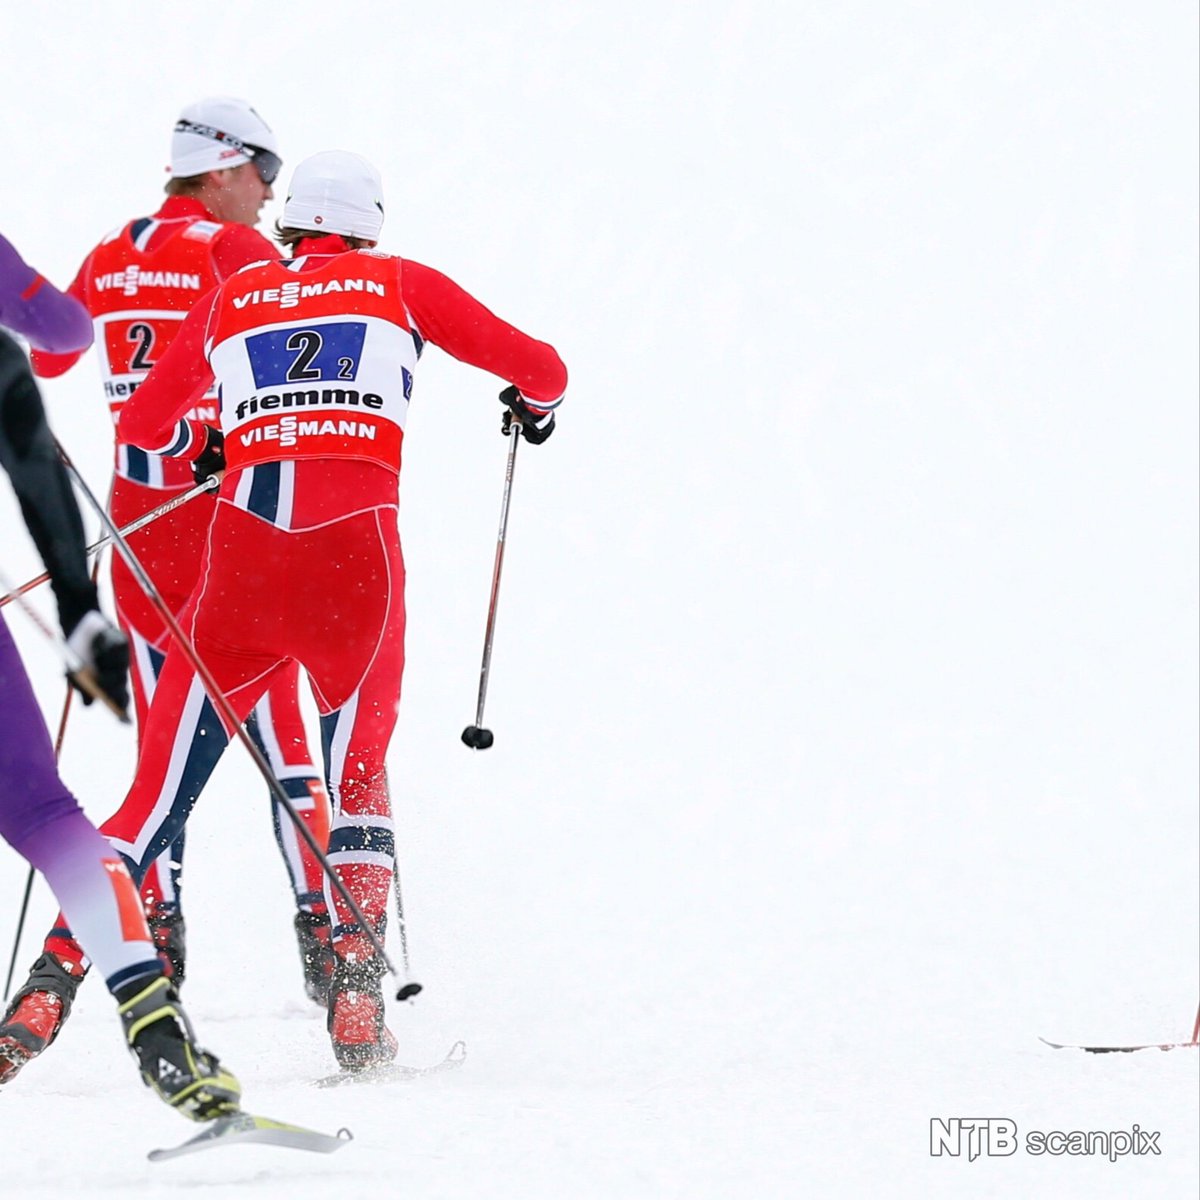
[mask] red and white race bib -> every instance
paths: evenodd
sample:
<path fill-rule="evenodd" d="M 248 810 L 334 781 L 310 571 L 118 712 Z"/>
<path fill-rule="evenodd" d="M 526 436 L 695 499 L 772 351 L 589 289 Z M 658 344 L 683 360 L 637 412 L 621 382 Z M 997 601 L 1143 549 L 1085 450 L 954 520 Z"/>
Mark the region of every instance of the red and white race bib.
<path fill-rule="evenodd" d="M 399 471 L 401 444 L 417 354 L 400 295 L 399 259 L 365 252 L 353 252 L 331 257 L 329 264 L 302 274 L 281 263 L 255 265 L 235 275 L 222 287 L 209 329 L 208 357 L 221 392 L 221 423 L 228 466 L 233 469 L 279 460 L 320 457 L 363 458 Z"/>

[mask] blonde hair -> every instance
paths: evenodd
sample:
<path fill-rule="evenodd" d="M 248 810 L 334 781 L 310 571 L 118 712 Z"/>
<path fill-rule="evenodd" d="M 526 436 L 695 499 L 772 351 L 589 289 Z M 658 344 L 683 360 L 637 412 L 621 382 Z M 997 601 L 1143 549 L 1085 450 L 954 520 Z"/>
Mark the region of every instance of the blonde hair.
<path fill-rule="evenodd" d="M 201 191 L 206 183 L 207 173 L 184 177 L 175 177 L 168 179 L 164 187 L 164 192 L 169 196 L 180 196 L 189 195 Z"/>

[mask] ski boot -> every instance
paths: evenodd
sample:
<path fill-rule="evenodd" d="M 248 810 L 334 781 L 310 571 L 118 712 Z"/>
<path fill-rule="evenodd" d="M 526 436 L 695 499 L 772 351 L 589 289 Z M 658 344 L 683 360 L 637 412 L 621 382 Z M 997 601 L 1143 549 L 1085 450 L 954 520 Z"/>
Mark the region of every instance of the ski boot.
<path fill-rule="evenodd" d="M 387 1064 L 395 1058 L 398 1050 L 397 1041 L 385 1024 L 385 1011 L 381 980 L 385 968 L 376 956 L 359 961 L 336 958 L 330 985 L 327 1026 L 336 1058 L 343 1070 L 356 1072 Z"/>
<path fill-rule="evenodd" d="M 54 1041 L 68 1016 L 84 973 L 74 974 L 54 954 L 44 953 L 35 961 L 25 984 L 12 999 L 0 1023 L 0 1084 L 10 1082 L 27 1062 L 41 1053 Z"/>
<path fill-rule="evenodd" d="M 147 923 L 166 976 L 171 979 L 177 990 L 185 980 L 186 962 L 186 922 L 178 906 L 159 904 L 154 905 L 153 911 L 147 913 Z"/>
<path fill-rule="evenodd" d="M 172 983 L 163 975 L 139 978 L 116 991 L 120 1017 L 129 1047 L 138 1064 L 144 1082 L 169 1105 L 194 1121 L 207 1121 L 236 1113 L 239 1109 L 241 1091 L 239 1082 L 229 1071 L 221 1067 L 217 1057 L 196 1045 L 194 1033 Z"/>
<path fill-rule="evenodd" d="M 323 1008 L 328 1008 L 330 981 L 334 966 L 334 957 L 330 942 L 331 932 L 330 918 L 327 912 L 298 911 L 293 921 L 298 942 L 303 971 L 305 992 L 309 999 Z"/>

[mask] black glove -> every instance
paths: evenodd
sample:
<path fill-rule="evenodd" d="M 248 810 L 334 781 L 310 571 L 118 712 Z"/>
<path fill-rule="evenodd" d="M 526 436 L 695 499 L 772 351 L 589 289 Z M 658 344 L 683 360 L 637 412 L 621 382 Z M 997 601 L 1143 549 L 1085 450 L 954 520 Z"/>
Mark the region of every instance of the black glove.
<path fill-rule="evenodd" d="M 196 483 L 200 484 L 223 471 L 226 465 L 224 449 L 224 437 L 221 430 L 213 426 L 205 425 L 205 445 L 191 464 Z"/>
<path fill-rule="evenodd" d="M 128 643 L 124 634 L 96 609 L 92 609 L 81 618 L 67 638 L 67 645 L 82 661 L 97 686 L 123 714 L 128 709 L 129 695 L 127 678 L 130 656 Z M 90 705 L 95 698 L 79 684 L 75 676 L 71 676 L 71 681 L 81 693 L 85 705 Z"/>
<path fill-rule="evenodd" d="M 510 410 L 505 412 L 502 423 L 502 431 L 507 435 L 510 431 L 514 417 L 519 419 L 522 434 L 527 442 L 534 444 L 540 444 L 550 437 L 555 428 L 555 417 L 553 412 L 545 413 L 536 412 L 529 407 L 530 402 L 525 399 L 515 385 L 511 385 L 499 394 L 499 399 Z"/>

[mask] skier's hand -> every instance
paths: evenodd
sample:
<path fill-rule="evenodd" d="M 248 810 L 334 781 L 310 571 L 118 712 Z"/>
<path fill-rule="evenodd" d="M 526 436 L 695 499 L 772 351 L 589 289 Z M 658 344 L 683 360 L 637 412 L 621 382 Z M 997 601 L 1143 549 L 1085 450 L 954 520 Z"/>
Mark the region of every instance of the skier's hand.
<path fill-rule="evenodd" d="M 192 462 L 193 475 L 197 484 L 202 484 L 212 477 L 219 476 L 224 471 L 226 464 L 224 449 L 224 438 L 221 430 L 213 426 L 205 425 L 205 444 Z"/>
<path fill-rule="evenodd" d="M 502 430 L 505 435 L 509 434 L 514 418 L 518 421 L 524 439 L 533 444 L 540 444 L 550 437 L 555 427 L 555 416 L 553 412 L 545 412 L 537 409 L 533 402 L 526 399 L 516 386 L 511 385 L 499 394 L 499 399 L 509 409 L 503 415 Z"/>
<path fill-rule="evenodd" d="M 85 705 L 91 705 L 97 689 L 102 694 L 100 698 L 109 702 L 113 708 L 121 714 L 127 714 L 129 696 L 127 676 L 130 656 L 128 643 L 124 633 L 95 608 L 84 614 L 67 638 L 68 647 L 82 660 L 91 689 L 81 682 L 78 673 L 70 675 L 71 683 L 80 691 Z"/>

